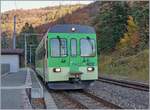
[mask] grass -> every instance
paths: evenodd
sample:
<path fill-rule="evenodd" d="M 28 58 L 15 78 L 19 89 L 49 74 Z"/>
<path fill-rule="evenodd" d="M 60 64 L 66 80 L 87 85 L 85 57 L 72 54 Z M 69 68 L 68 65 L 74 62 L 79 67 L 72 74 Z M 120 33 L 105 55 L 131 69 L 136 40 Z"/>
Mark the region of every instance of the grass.
<path fill-rule="evenodd" d="M 123 78 L 131 80 L 133 80 L 145 82 L 149 82 L 149 50 L 147 49 L 143 50 L 145 51 L 140 52 L 137 54 L 132 56 L 124 57 L 118 57 L 117 53 L 113 53 L 110 55 L 101 55 L 100 58 L 100 62 L 99 66 L 100 75 L 108 76 L 108 75 L 112 77 Z"/>

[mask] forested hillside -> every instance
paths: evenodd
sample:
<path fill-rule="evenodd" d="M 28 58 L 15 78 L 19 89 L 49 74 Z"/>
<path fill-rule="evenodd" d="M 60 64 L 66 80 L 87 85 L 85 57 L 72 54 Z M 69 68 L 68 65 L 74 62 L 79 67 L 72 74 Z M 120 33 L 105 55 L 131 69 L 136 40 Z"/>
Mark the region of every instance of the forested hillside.
<path fill-rule="evenodd" d="M 63 6 L 49 7 L 37 9 L 32 9 L 26 10 L 20 9 L 4 12 L 6 13 L 2 13 L 2 24 L 1 22 L 3 32 L 5 31 L 9 32 L 9 37 L 12 33 L 13 29 L 13 18 L 15 14 L 16 16 L 16 20 L 17 18 L 16 23 L 17 33 L 19 33 L 20 32 L 22 28 L 25 24 L 26 23 L 32 24 L 33 28 L 34 27 L 44 24 L 56 21 L 59 17 L 60 18 L 65 15 L 68 14 L 72 13 L 72 12 L 80 7 L 83 7 L 83 5 L 79 5 L 81 4 L 77 5 L 73 5 L 69 6 L 70 5 Z"/>
<path fill-rule="evenodd" d="M 5 36 L 12 37 L 13 25 L 13 16 L 16 15 L 17 17 L 17 35 L 18 33 L 18 36 L 22 29 L 25 24 L 26 23 L 30 24 L 38 33 L 45 33 L 49 27 L 50 27 L 55 24 L 73 23 L 78 24 L 84 24 L 94 26 L 96 30 L 98 37 L 98 42 L 100 42 L 99 51 L 103 51 L 107 52 L 122 48 L 126 45 L 127 45 L 133 48 L 136 48 L 137 46 L 141 48 L 145 48 L 147 46 L 149 37 L 148 34 L 148 29 L 149 25 L 148 24 L 149 18 L 148 13 L 149 15 L 149 5 L 148 1 L 134 2 L 129 1 L 127 2 L 97 2 L 90 4 L 86 6 L 82 5 L 77 5 L 50 7 L 42 8 L 38 9 L 24 10 L 15 10 L 2 13 L 2 36 Z M 134 37 L 131 38 L 131 37 L 134 33 Z M 129 44 L 130 40 L 134 41 L 130 43 Z"/>
<path fill-rule="evenodd" d="M 93 21 L 92 25 L 94 25 L 95 26 L 98 38 L 98 52 L 100 52 L 100 72 L 104 75 L 108 74 L 108 76 L 112 75 L 114 76 L 127 78 L 127 79 L 148 81 L 149 79 L 149 65 L 148 61 L 149 49 L 148 45 L 149 43 L 149 2 L 147 1 L 139 1 L 133 2 L 129 1 L 127 2 L 103 2 L 103 4 L 96 16 L 96 17 Z"/>
<path fill-rule="evenodd" d="M 13 17 L 16 13 L 17 17 L 17 37 L 18 47 L 23 48 L 23 35 L 20 33 L 28 32 L 41 33 L 45 33 L 48 28 L 56 24 L 60 24 L 69 23 L 90 25 L 94 27 L 96 31 L 97 35 L 98 43 L 98 53 L 101 53 L 100 66 L 100 72 L 110 74 L 116 74 L 128 77 L 132 74 L 134 79 L 143 80 L 148 80 L 148 54 L 149 32 L 149 1 L 106 1 L 108 2 L 102 1 L 98 1 L 88 5 L 75 5 L 67 6 L 49 7 L 37 9 L 27 10 L 23 10 L 9 11 L 2 14 L 2 47 L 8 47 L 7 42 L 6 36 L 12 36 L 13 22 Z M 33 39 L 38 39 L 29 43 L 34 43 L 38 44 L 38 43 L 42 37 L 40 36 L 31 36 L 29 40 L 30 42 Z M 145 56 L 142 59 L 141 55 Z"/>
<path fill-rule="evenodd" d="M 46 32 L 48 28 L 52 26 L 53 25 L 63 23 L 71 23 L 86 24 L 90 25 L 92 20 L 90 19 L 93 18 L 95 16 L 99 9 L 99 6 L 100 2 L 96 2 L 87 6 L 82 4 L 61 6 L 51 7 L 42 8 L 38 9 L 22 10 L 23 9 L 14 10 L 3 13 L 2 14 L 2 21 L 1 25 L 2 29 L 2 39 L 4 42 L 2 43 L 2 47 L 11 47 L 12 43 L 11 41 L 13 32 L 13 18 L 15 14 L 16 16 L 16 23 L 17 33 L 17 39 L 21 39 L 19 37 L 23 36 L 20 33 L 24 30 L 23 28 L 25 25 L 27 23 L 32 26 L 37 33 L 42 33 L 42 34 Z M 42 37 L 43 36 L 41 36 L 37 36 L 39 42 Z M 8 42 L 10 43 L 7 43 Z"/>

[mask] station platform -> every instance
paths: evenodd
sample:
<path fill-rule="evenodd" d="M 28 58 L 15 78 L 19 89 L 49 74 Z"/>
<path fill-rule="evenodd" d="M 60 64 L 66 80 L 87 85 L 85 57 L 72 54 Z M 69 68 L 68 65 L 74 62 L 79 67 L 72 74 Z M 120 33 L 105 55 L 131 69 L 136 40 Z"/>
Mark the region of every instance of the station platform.
<path fill-rule="evenodd" d="M 50 109 L 53 108 L 53 109 L 57 109 L 54 102 L 52 101 L 53 103 L 49 104 L 49 100 L 54 100 L 48 95 L 51 95 L 47 93 L 45 89 L 43 89 L 43 85 L 42 85 L 37 77 L 35 72 L 32 69 L 28 68 L 23 68 L 16 72 L 11 72 L 6 74 L 1 77 L 1 109 L 33 109 L 31 108 L 38 109 L 44 109 L 48 107 Z M 48 105 L 43 106 L 39 100 L 39 99 L 43 99 L 44 103 L 50 105 Z M 48 98 L 50 99 L 47 100 L 47 98 Z M 37 100 L 38 98 L 38 102 Z M 44 106 L 48 106 L 46 107 Z"/>
<path fill-rule="evenodd" d="M 31 86 L 30 82 L 27 82 L 28 78 L 27 80 L 27 71 L 26 69 L 22 69 L 17 72 L 11 72 L 7 74 L 2 76 L 1 79 L 1 109 L 31 109 L 32 107 L 31 105 L 27 94 L 26 91 L 29 88 L 31 88 Z"/>

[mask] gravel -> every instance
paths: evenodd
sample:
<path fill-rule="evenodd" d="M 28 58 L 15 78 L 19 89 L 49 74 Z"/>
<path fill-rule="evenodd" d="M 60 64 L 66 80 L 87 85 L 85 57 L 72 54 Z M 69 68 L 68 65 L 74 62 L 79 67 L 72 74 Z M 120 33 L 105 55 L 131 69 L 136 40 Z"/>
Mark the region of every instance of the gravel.
<path fill-rule="evenodd" d="M 111 102 L 112 103 L 116 104 L 123 108 L 128 109 L 148 109 L 149 103 L 149 93 L 144 91 L 137 90 L 130 88 L 123 87 L 111 84 L 98 81 L 95 81 L 93 86 L 90 87 L 86 90 L 89 92 L 96 95 L 97 96 Z"/>
<path fill-rule="evenodd" d="M 79 102 L 84 105 L 89 109 L 111 109 L 103 104 L 104 103 L 99 102 L 92 98 L 86 95 L 81 92 L 73 92 L 68 94 L 72 96 L 71 97 L 75 99 Z"/>
<path fill-rule="evenodd" d="M 62 92 L 50 92 L 56 104 L 58 109 L 83 109 L 79 107 L 79 105 L 73 102 L 64 95 L 60 93 Z"/>
<path fill-rule="evenodd" d="M 35 109 L 45 109 L 46 107 L 45 103 L 43 98 L 34 98 L 36 99 L 32 98 L 31 100 L 32 108 Z"/>

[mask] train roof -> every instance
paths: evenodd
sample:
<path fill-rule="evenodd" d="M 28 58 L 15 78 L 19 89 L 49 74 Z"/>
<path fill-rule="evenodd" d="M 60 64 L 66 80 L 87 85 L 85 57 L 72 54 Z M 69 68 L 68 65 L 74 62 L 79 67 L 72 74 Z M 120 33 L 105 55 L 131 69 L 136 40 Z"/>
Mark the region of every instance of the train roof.
<path fill-rule="evenodd" d="M 48 32 L 53 33 L 86 33 L 91 34 L 95 33 L 95 31 L 93 27 L 85 25 L 70 24 L 60 24 L 56 25 L 50 28 Z"/>

